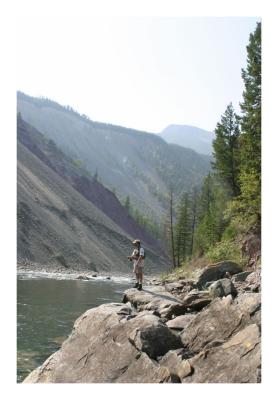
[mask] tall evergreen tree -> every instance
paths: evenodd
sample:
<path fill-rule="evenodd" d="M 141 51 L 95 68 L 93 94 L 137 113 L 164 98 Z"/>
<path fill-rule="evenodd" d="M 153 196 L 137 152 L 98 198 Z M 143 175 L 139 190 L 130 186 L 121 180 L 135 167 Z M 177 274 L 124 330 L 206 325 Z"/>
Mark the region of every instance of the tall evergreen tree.
<path fill-rule="evenodd" d="M 224 216 L 227 205 L 231 198 L 230 189 L 228 190 L 223 183 L 223 181 L 219 181 L 218 176 L 214 174 L 209 174 L 204 180 L 198 200 L 198 220 L 195 237 L 193 253 L 196 254 L 201 255 L 217 242 L 221 240 L 221 237 L 226 227 L 228 222 Z"/>
<path fill-rule="evenodd" d="M 216 138 L 213 143 L 213 150 L 214 161 L 212 165 L 215 171 L 222 180 L 226 184 L 230 187 L 232 195 L 235 197 L 240 194 L 239 177 L 239 165 L 240 161 L 239 150 L 239 137 L 240 133 L 239 124 L 239 118 L 235 113 L 231 102 L 221 118 L 221 122 L 217 123 L 215 131 Z"/>
<path fill-rule="evenodd" d="M 190 239 L 189 218 L 189 214 L 188 210 L 189 206 L 188 194 L 184 193 L 181 199 L 178 210 L 177 215 L 177 221 L 175 227 L 175 241 L 176 253 L 177 265 L 180 266 L 181 262 L 185 260 L 188 253 L 189 243 Z"/>
<path fill-rule="evenodd" d="M 196 187 L 194 187 L 191 195 L 191 199 L 190 204 L 191 202 L 190 213 L 191 226 L 190 229 L 190 240 L 189 251 L 189 255 L 192 256 L 193 252 L 194 245 L 195 233 L 197 222 L 197 212 L 198 196 L 198 192 Z"/>
<path fill-rule="evenodd" d="M 176 268 L 176 264 L 175 249 L 174 236 L 173 219 L 173 192 L 171 189 L 170 194 L 170 236 L 171 240 L 172 258 L 172 264 L 174 269 Z"/>
<path fill-rule="evenodd" d="M 242 115 L 241 122 L 241 128 L 242 132 L 240 140 L 241 148 L 241 163 L 240 172 L 241 194 L 241 210 L 246 215 L 255 216 L 257 223 L 260 223 L 261 212 L 260 208 L 261 188 L 261 23 L 258 23 L 254 33 L 250 35 L 249 45 L 247 47 L 247 68 L 242 70 L 242 77 L 244 82 L 245 88 L 243 95 L 243 101 L 241 104 Z"/>
<path fill-rule="evenodd" d="M 130 202 L 130 197 L 128 196 L 127 195 L 124 205 L 128 212 L 130 211 L 130 205 L 131 207 Z"/>

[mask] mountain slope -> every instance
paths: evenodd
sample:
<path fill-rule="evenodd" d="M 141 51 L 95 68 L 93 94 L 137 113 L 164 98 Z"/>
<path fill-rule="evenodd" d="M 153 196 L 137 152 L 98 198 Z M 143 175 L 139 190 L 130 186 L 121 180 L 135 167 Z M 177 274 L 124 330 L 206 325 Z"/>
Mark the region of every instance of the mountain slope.
<path fill-rule="evenodd" d="M 18 176 L 17 203 L 18 207 L 17 252 L 19 259 L 25 259 L 44 264 L 61 264 L 77 269 L 81 267 L 99 271 L 130 272 L 131 268 L 127 261 L 126 257 L 131 251 L 130 237 L 109 218 L 90 202 L 81 195 L 51 169 L 27 149 L 22 143 L 18 142 Z M 166 269 L 165 261 L 148 249 L 148 272 Z"/>
<path fill-rule="evenodd" d="M 53 140 L 63 151 L 77 162 L 81 164 L 93 175 L 97 171 L 102 182 L 110 189 L 116 188 L 118 197 L 124 198 L 129 196 L 133 205 L 146 215 L 160 219 L 167 206 L 166 195 L 172 185 L 175 195 L 179 196 L 183 191 L 190 190 L 192 186 L 200 183 L 209 170 L 210 160 L 209 156 L 200 155 L 190 149 L 179 148 L 168 144 L 162 139 L 156 135 L 116 126 L 90 121 L 86 116 L 82 116 L 68 107 L 63 107 L 52 101 L 44 99 L 33 98 L 18 92 L 18 109 L 25 120 L 36 128 L 48 138 Z"/>
<path fill-rule="evenodd" d="M 192 149 L 199 153 L 208 155 L 212 154 L 212 142 L 214 138 L 214 133 L 192 126 L 184 125 L 170 125 L 162 131 L 159 135 L 161 137 L 168 143 L 172 143 L 188 148 Z"/>
<path fill-rule="evenodd" d="M 132 237 L 139 237 L 145 245 L 158 253 L 164 254 L 163 250 L 159 243 L 147 232 L 135 222 L 133 218 L 129 215 L 127 210 L 119 201 L 113 192 L 106 188 L 96 179 L 91 177 L 87 170 L 75 163 L 58 148 L 53 141 L 47 139 L 37 130 L 29 124 L 24 121 L 21 117 L 18 117 L 17 124 L 17 137 L 20 142 L 42 161 L 70 184 L 74 188 L 102 211 L 109 217 L 129 235 Z"/>

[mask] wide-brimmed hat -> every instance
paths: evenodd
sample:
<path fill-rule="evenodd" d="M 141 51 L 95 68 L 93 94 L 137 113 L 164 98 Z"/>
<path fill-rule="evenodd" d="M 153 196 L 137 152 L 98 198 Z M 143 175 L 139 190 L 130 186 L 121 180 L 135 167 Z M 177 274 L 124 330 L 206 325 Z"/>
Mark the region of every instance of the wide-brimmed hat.
<path fill-rule="evenodd" d="M 139 239 L 137 239 L 133 241 L 132 244 L 140 244 L 141 243 Z"/>

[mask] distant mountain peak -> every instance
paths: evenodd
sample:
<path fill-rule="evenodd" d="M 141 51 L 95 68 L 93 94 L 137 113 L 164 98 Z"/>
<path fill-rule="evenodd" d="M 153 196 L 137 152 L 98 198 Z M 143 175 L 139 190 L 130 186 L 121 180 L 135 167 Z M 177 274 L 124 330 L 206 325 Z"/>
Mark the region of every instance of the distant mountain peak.
<path fill-rule="evenodd" d="M 214 133 L 191 125 L 170 124 L 159 134 L 166 142 L 171 143 L 177 144 L 184 147 L 192 149 L 198 152 L 198 153 L 210 155 L 212 152 L 212 142 L 214 138 Z"/>

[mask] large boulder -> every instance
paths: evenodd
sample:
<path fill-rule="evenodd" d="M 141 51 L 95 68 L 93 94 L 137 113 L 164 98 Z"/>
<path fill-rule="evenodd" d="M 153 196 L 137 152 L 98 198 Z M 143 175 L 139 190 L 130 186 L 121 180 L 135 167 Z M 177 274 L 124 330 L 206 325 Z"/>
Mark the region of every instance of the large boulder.
<path fill-rule="evenodd" d="M 237 291 L 231 280 L 227 278 L 223 278 L 215 282 L 209 286 L 209 291 L 212 297 L 214 298 L 218 297 L 222 297 L 230 295 L 235 296 L 237 295 Z"/>
<path fill-rule="evenodd" d="M 178 375 L 183 383 L 255 383 L 260 382 L 261 370 L 260 330 L 256 324 L 251 324 L 240 331 L 223 344 L 200 353 L 191 359 L 182 361 L 178 370 Z"/>
<path fill-rule="evenodd" d="M 219 298 L 212 301 L 210 305 L 196 315 L 189 325 L 180 335 L 184 346 L 194 352 L 197 353 L 204 349 L 218 345 L 224 342 L 241 329 L 246 326 L 254 322 L 256 311 L 259 311 L 260 305 L 260 299 L 257 297 L 241 296 L 233 300 L 231 295 L 230 295 L 221 299 Z"/>
<path fill-rule="evenodd" d="M 129 289 L 124 292 L 123 302 L 129 302 L 139 311 L 146 310 L 153 311 L 157 315 L 166 320 L 171 318 L 174 316 L 183 315 L 186 311 L 186 305 L 182 301 L 166 291 L 164 287 L 160 286 L 157 286 L 139 291 L 136 289 Z"/>
<path fill-rule="evenodd" d="M 48 358 L 43 365 L 35 370 L 25 379 L 24 383 L 87 383 L 138 382 L 152 383 L 157 382 L 171 382 L 171 376 L 165 368 L 160 367 L 158 363 L 150 358 L 165 354 L 172 347 L 181 347 L 181 340 L 167 326 L 163 324 L 159 317 L 149 313 L 137 314 L 129 304 L 111 303 L 87 311 L 75 322 L 73 332 L 63 344 L 61 349 Z"/>
<path fill-rule="evenodd" d="M 212 282 L 223 278 L 227 276 L 228 275 L 233 275 L 242 272 L 242 270 L 239 265 L 231 261 L 223 261 L 218 263 L 210 265 L 201 270 L 196 273 L 195 277 L 196 281 L 196 285 L 198 289 L 202 289 L 204 287 L 207 282 Z"/>
<path fill-rule="evenodd" d="M 165 325 L 161 321 L 157 320 L 148 326 L 145 326 L 137 328 L 130 334 L 129 339 L 132 344 L 141 352 L 146 353 L 150 358 L 155 359 L 159 356 L 161 356 L 171 349 L 176 349 L 182 347 L 182 345 L 180 337 L 176 335 Z"/>
<path fill-rule="evenodd" d="M 184 295 L 183 299 L 183 303 L 187 310 L 192 311 L 199 311 L 209 304 L 212 300 L 212 299 L 211 295 L 209 291 L 199 291 L 195 289 Z"/>

